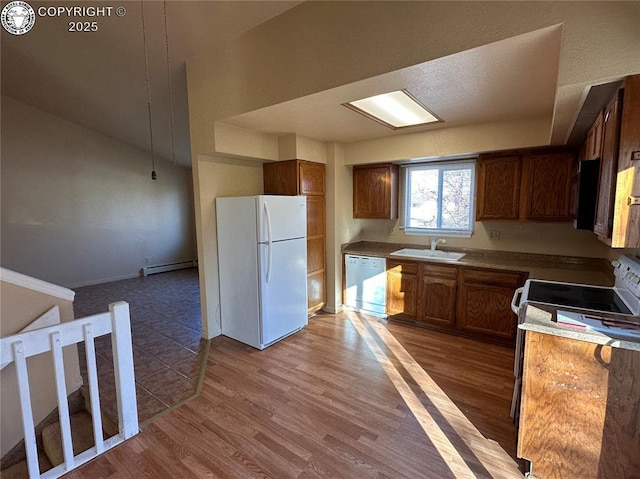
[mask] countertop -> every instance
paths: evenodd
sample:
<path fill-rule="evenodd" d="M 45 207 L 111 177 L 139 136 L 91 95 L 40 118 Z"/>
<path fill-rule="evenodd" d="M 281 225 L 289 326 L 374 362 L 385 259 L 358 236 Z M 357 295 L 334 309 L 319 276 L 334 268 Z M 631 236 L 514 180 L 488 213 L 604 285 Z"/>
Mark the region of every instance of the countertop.
<path fill-rule="evenodd" d="M 531 331 L 608 346 L 631 350 L 640 351 L 640 338 L 622 338 L 604 334 L 597 331 L 593 331 L 571 326 L 559 325 L 556 321 L 556 312 L 560 309 L 553 306 L 540 304 L 531 302 L 525 305 L 525 310 L 520 313 L 524 315 L 524 322 L 517 327 L 527 331 Z M 613 318 L 620 317 L 628 319 L 630 317 L 606 313 L 597 313 L 597 316 L 608 318 Z M 582 311 L 562 306 L 561 311 L 578 312 Z M 640 325 L 640 317 L 636 316 L 634 318 Z"/>
<path fill-rule="evenodd" d="M 397 260 L 420 261 L 466 266 L 527 272 L 530 279 L 535 279 L 579 283 L 603 286 L 612 286 L 614 282 L 612 268 L 607 260 L 599 258 L 574 257 L 471 249 L 439 247 L 442 251 L 452 251 L 466 253 L 464 257 L 458 261 L 447 261 L 427 259 L 406 258 L 390 256 L 391 252 L 406 248 L 416 248 L 427 249 L 426 245 L 414 245 L 378 242 L 361 241 L 343 245 L 342 252 L 346 254 L 356 254 L 389 258 Z"/>

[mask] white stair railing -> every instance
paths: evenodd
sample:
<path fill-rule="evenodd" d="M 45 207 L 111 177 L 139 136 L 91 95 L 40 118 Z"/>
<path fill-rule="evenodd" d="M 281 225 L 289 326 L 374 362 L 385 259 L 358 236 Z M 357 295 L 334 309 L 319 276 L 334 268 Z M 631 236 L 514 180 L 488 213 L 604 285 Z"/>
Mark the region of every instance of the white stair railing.
<path fill-rule="evenodd" d="M 126 440 L 139 432 L 135 386 L 129 308 L 125 301 L 109 304 L 109 312 L 90 316 L 72 321 L 18 334 L 0 339 L 1 364 L 15 362 L 29 474 L 30 479 L 42 478 L 47 479 L 57 478 Z M 64 462 L 43 474 L 40 473 L 29 385 L 27 358 L 51 351 L 55 373 Z M 62 351 L 66 346 L 85 342 L 89 387 L 95 446 L 74 457 Z M 111 333 L 118 414 L 119 433 L 104 441 L 103 437 L 94 339 Z"/>

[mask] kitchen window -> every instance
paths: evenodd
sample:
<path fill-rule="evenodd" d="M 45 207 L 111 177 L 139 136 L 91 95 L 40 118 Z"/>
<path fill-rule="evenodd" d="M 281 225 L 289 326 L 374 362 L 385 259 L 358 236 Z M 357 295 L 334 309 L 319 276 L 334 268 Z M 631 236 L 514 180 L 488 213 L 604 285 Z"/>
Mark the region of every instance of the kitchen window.
<path fill-rule="evenodd" d="M 445 235 L 470 237 L 473 232 L 474 215 L 475 161 L 464 161 L 462 162 L 430 163 L 415 165 L 409 165 L 402 168 L 404 180 L 404 200 L 402 217 L 404 230 L 408 233 Z"/>

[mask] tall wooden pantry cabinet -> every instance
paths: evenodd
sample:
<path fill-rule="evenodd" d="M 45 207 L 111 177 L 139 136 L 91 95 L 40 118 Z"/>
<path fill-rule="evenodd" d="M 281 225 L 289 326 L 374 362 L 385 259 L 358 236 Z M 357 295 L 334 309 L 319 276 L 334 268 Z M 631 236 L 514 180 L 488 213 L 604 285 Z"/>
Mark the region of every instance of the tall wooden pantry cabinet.
<path fill-rule="evenodd" d="M 310 315 L 321 309 L 326 301 L 326 256 L 325 247 L 326 243 L 325 224 L 325 164 L 301 160 L 290 160 L 263 164 L 264 195 L 307 195 L 307 265 L 308 311 Z"/>

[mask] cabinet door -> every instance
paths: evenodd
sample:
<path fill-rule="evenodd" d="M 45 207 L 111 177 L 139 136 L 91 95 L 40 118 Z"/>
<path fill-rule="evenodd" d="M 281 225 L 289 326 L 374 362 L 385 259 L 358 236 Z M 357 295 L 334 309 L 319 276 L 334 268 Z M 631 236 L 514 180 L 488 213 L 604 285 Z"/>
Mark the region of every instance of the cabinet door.
<path fill-rule="evenodd" d="M 386 300 L 386 313 L 393 318 L 415 320 L 417 317 L 417 296 L 418 286 L 417 263 L 409 262 L 402 262 L 391 260 L 387 260 L 387 277 Z"/>
<path fill-rule="evenodd" d="M 604 119 L 602 113 L 600 113 L 588 133 L 586 143 L 586 159 L 589 160 L 600 158 L 602 150 Z"/>
<path fill-rule="evenodd" d="M 463 268 L 459 297 L 457 328 L 461 331 L 482 338 L 500 341 L 513 346 L 518 317 L 512 312 L 510 304 L 516 288 L 523 285 L 527 275 L 521 272 L 472 268 Z"/>
<path fill-rule="evenodd" d="M 517 323 L 517 318 L 509 306 L 515 289 L 492 285 L 473 285 L 465 284 L 462 288 L 460 298 L 460 309 L 457 326 L 461 331 L 489 336 L 502 338 L 511 343 L 515 337 L 515 330 Z"/>
<path fill-rule="evenodd" d="M 616 177 L 618 162 L 618 154 L 621 112 L 621 92 L 617 93 L 604 111 L 603 123 L 604 129 L 598 189 L 598 193 L 594 227 L 594 233 L 604 238 L 610 238 L 613 224 L 613 209 L 614 205 Z"/>
<path fill-rule="evenodd" d="M 487 158 L 481 157 L 478 163 L 477 198 L 477 220 L 517 220 L 519 216 L 519 198 L 521 175 L 521 159 L 519 155 L 512 155 L 503 157 Z"/>
<path fill-rule="evenodd" d="M 568 221 L 572 219 L 570 210 L 571 206 L 572 183 L 577 165 L 575 154 L 571 152 L 536 152 L 525 155 L 523 162 L 521 193 L 521 214 L 524 219 L 534 221 Z"/>
<path fill-rule="evenodd" d="M 323 196 L 325 193 L 325 166 L 324 164 L 305 161 L 299 161 L 299 194 L 306 195 L 314 195 Z"/>
<path fill-rule="evenodd" d="M 377 165 L 355 166 L 353 170 L 353 217 L 361 219 L 397 219 L 397 196 L 398 166 L 391 164 L 383 165 Z"/>
<path fill-rule="evenodd" d="M 418 315 L 418 320 L 447 328 L 453 328 L 455 324 L 456 310 L 457 280 L 434 276 L 422 275 L 420 278 L 420 283 Z"/>

